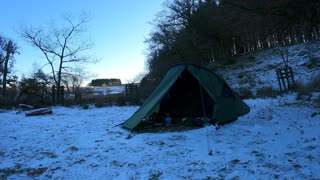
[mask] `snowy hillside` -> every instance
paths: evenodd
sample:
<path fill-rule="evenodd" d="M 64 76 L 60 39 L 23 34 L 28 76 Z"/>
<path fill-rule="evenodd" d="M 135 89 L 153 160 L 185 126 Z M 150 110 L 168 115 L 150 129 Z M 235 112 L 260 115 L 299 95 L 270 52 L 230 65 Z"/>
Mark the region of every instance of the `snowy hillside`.
<path fill-rule="evenodd" d="M 283 66 L 283 60 L 280 53 L 279 49 L 270 49 L 260 52 L 252 53 L 248 53 L 241 56 L 240 57 L 237 63 L 218 68 L 218 73 L 224 77 L 227 81 L 230 86 L 234 88 L 247 87 L 254 90 L 257 88 L 267 87 L 271 87 L 275 89 L 279 89 L 276 73 L 275 69 Z M 297 82 L 302 83 L 308 82 L 317 76 L 320 76 L 320 42 L 315 43 L 310 43 L 295 45 L 291 46 L 287 48 L 282 48 L 281 51 L 285 53 L 286 49 L 288 49 L 288 58 L 289 64 L 293 69 L 294 77 Z"/>

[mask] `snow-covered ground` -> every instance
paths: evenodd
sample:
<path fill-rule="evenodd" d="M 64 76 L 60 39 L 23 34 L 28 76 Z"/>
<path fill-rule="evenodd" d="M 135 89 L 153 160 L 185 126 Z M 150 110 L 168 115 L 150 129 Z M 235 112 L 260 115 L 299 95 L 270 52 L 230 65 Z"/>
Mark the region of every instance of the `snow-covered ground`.
<path fill-rule="evenodd" d="M 26 117 L 24 112 L 16 110 L 0 110 L 0 179 L 320 179 L 320 91 L 309 97 L 296 98 L 296 92 L 275 98 L 244 100 L 250 106 L 251 111 L 234 122 L 224 125 L 217 131 L 214 126 L 179 132 L 153 133 L 132 133 L 118 125 L 128 119 L 139 107 L 111 107 L 97 108 L 92 106 L 87 110 L 76 107 L 53 107 L 53 115 Z M 282 60 L 274 49 L 252 54 L 253 58 L 244 55 L 242 65 L 236 64 L 224 67 L 218 71 L 227 81 L 232 88 L 249 88 L 255 90 L 260 87 L 270 86 L 274 88 L 278 88 L 274 69 L 282 65 Z M 289 47 L 289 60 L 294 71 L 296 80 L 306 83 L 320 74 L 320 43 L 297 45 Z M 99 95 L 118 93 L 123 92 L 123 87 L 109 89 L 105 88 L 96 90 Z M 207 153 L 212 150 L 212 157 Z"/>
<path fill-rule="evenodd" d="M 207 126 L 208 136 L 205 128 L 190 130 L 181 132 L 149 133 L 132 134 L 132 138 L 127 139 L 130 132 L 116 125 L 123 122 L 136 111 L 139 107 L 110 107 L 100 108 L 90 107 L 87 111 L 80 108 L 53 107 L 53 114 L 49 115 L 28 117 L 16 111 L 0 111 L 0 179 L 210 179 L 320 179 L 320 109 L 312 104 L 313 99 L 309 102 L 299 102 L 295 100 L 295 95 L 291 94 L 273 99 L 265 99 L 245 100 L 251 108 L 250 113 L 229 124 L 222 126 L 219 130 L 215 130 L 214 126 Z M 211 148 L 213 156 L 207 155 Z M 318 97 L 320 93 L 314 94 L 313 98 Z"/>
<path fill-rule="evenodd" d="M 277 47 L 273 49 L 270 49 L 252 53 L 247 53 L 239 56 L 237 63 L 220 67 L 216 72 L 226 79 L 229 85 L 233 88 L 242 88 L 244 87 L 249 88 L 254 91 L 258 88 L 268 87 L 272 87 L 274 89 L 279 89 L 276 73 L 276 69 L 284 66 L 283 60 L 280 52 Z M 295 82 L 304 83 L 311 81 L 314 77 L 320 76 L 320 42 L 315 42 L 313 43 L 309 43 L 293 45 L 285 48 L 281 48 L 281 50 L 285 55 L 286 59 L 286 50 L 288 50 L 288 61 L 293 70 Z"/>

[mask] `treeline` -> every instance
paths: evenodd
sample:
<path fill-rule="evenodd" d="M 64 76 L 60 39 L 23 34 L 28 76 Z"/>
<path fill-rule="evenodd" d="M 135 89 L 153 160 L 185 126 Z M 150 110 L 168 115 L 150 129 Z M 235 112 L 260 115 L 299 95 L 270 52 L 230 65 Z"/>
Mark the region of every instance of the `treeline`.
<path fill-rule="evenodd" d="M 110 78 L 112 79 L 96 79 L 92 80 L 90 84 L 88 85 L 93 86 L 112 86 L 121 85 L 121 81 L 120 79 L 116 79 Z"/>
<path fill-rule="evenodd" d="M 162 78 L 167 69 L 172 65 L 178 63 L 190 63 L 204 66 L 220 64 L 234 63 L 237 55 L 241 53 L 254 51 L 269 48 L 317 40 L 320 38 L 320 0 L 314 0 L 222 0 L 218 1 L 210 0 L 171 0 L 166 5 L 164 10 L 158 14 L 153 22 L 154 28 L 146 42 L 148 45 L 148 58 L 147 62 L 149 73 L 143 79 L 140 85 L 148 87 L 150 83 L 154 83 Z"/>

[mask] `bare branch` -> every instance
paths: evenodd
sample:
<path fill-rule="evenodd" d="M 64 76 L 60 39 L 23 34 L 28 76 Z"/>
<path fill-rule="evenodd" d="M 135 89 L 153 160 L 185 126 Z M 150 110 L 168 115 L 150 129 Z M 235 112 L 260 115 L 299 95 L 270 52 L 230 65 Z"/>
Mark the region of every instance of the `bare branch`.
<path fill-rule="evenodd" d="M 65 64 L 73 63 L 77 63 L 90 62 L 91 60 L 90 56 L 84 56 L 81 54 L 92 48 L 93 44 L 88 41 L 82 40 L 81 36 L 86 30 L 86 25 L 89 20 L 87 16 L 83 16 L 80 20 L 76 21 L 70 17 L 66 17 L 63 19 L 66 24 L 63 28 L 54 26 L 49 29 L 40 28 L 26 27 L 22 28 L 20 33 L 23 38 L 33 46 L 37 48 L 42 52 L 51 68 L 52 74 L 57 87 L 60 87 L 61 81 L 61 75 L 65 72 L 69 71 L 69 69 L 65 67 Z M 59 62 L 55 62 L 56 59 Z"/>

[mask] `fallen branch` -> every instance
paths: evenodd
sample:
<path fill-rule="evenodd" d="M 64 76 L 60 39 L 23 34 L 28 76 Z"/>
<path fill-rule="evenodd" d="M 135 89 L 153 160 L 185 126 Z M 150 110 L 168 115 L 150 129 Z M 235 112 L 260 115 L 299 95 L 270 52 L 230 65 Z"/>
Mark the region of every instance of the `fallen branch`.
<path fill-rule="evenodd" d="M 35 116 L 48 114 L 52 114 L 53 112 L 51 108 L 46 108 L 44 109 L 40 109 L 24 114 L 27 116 Z"/>
<path fill-rule="evenodd" d="M 26 109 L 30 109 L 28 110 L 35 108 L 33 106 L 26 104 L 19 104 L 19 108 Z"/>

